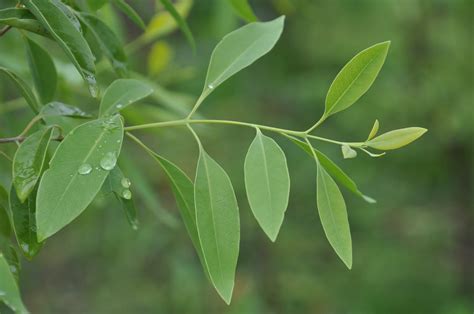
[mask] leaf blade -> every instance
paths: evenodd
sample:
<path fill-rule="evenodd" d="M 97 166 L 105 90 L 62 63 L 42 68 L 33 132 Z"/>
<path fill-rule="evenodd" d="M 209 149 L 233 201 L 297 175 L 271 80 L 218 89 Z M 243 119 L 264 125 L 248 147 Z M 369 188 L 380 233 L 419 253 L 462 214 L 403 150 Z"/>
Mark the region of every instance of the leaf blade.
<path fill-rule="evenodd" d="M 115 0 L 114 3 L 124 14 L 128 16 L 131 21 L 141 28 L 144 29 L 146 28 L 145 24 L 143 20 L 137 12 L 127 3 L 123 0 Z"/>
<path fill-rule="evenodd" d="M 252 9 L 248 2 L 248 0 L 228 0 L 231 5 L 236 13 L 243 19 L 247 22 L 254 22 L 258 20 L 258 19 Z"/>
<path fill-rule="evenodd" d="M 21 298 L 19 289 L 14 276 L 10 271 L 10 267 L 8 263 L 5 258 L 4 254 L 0 251 L 0 290 L 4 293 L 0 295 L 0 301 L 2 301 L 14 311 L 17 313 L 25 314 L 29 313 L 24 304 Z"/>
<path fill-rule="evenodd" d="M 130 105 L 152 94 L 153 90 L 150 86 L 136 79 L 117 79 L 105 91 L 100 105 L 99 116 L 111 115 L 116 113 Z"/>
<path fill-rule="evenodd" d="M 188 42 L 194 51 L 195 51 L 196 47 L 196 44 L 192 33 L 186 21 L 185 20 L 178 11 L 170 0 L 160 0 L 160 1 L 165 8 L 170 14 L 176 22 L 176 23 L 185 35 Z"/>
<path fill-rule="evenodd" d="M 258 128 L 257 133 L 247 152 L 244 165 L 245 184 L 248 200 L 253 213 L 258 222 L 271 241 L 275 242 L 284 219 L 285 212 L 288 206 L 290 189 L 290 178 L 285 154 L 278 144 L 271 138 L 264 135 Z"/>
<path fill-rule="evenodd" d="M 427 129 L 423 128 L 415 127 L 408 127 L 410 128 L 399 129 L 387 132 L 376 137 L 366 142 L 367 146 L 380 150 L 392 150 L 400 148 L 409 144 L 421 137 L 421 136 L 427 132 Z"/>
<path fill-rule="evenodd" d="M 3 73 L 8 76 L 17 87 L 20 91 L 22 95 L 23 96 L 34 113 L 38 113 L 40 109 L 40 106 L 38 101 L 35 95 L 29 85 L 19 76 L 14 72 L 6 68 L 2 67 L 0 67 L 0 73 Z"/>

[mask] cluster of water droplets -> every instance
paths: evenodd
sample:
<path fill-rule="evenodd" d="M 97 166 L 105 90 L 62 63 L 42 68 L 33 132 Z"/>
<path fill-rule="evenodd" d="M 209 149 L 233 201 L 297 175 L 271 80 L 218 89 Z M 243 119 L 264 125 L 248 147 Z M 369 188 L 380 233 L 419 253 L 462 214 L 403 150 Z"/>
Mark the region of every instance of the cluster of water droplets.
<path fill-rule="evenodd" d="M 125 199 L 129 200 L 132 198 L 132 194 L 130 190 L 129 189 L 131 185 L 131 181 L 127 178 L 122 178 L 121 182 L 121 186 L 125 189 L 122 192 L 122 197 Z"/>
<path fill-rule="evenodd" d="M 107 152 L 102 158 L 99 163 L 100 167 L 101 168 L 97 167 L 95 169 L 97 170 L 102 169 L 108 171 L 109 171 L 115 168 L 117 162 L 117 158 L 115 153 L 113 152 Z M 93 166 L 92 165 L 88 163 L 83 163 L 85 164 L 80 165 L 78 169 L 78 173 L 81 175 L 87 175 L 91 174 L 93 170 Z"/>

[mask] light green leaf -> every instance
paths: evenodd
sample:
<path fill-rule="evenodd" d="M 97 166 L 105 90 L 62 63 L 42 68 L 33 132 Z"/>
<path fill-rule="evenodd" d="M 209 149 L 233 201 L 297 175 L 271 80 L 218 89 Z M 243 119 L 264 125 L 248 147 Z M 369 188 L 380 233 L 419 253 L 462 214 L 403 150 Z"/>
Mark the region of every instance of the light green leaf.
<path fill-rule="evenodd" d="M 94 57 L 85 39 L 72 20 L 62 7 L 62 3 L 57 0 L 24 0 L 23 3 L 33 14 L 38 20 L 49 32 L 75 66 L 83 78 L 88 84 L 92 95 L 95 97 L 97 94 L 97 89 L 95 75 Z"/>
<path fill-rule="evenodd" d="M 50 54 L 35 42 L 29 38 L 25 36 L 28 60 L 33 79 L 38 93 L 43 104 L 51 101 L 54 97 L 57 85 L 57 74 L 56 69 Z"/>
<path fill-rule="evenodd" d="M 96 11 L 100 9 L 107 3 L 108 3 L 108 0 L 87 0 L 88 5 L 91 10 Z"/>
<path fill-rule="evenodd" d="M 249 22 L 254 22 L 258 20 L 253 11 L 247 0 L 228 0 L 231 5 L 237 14 L 246 21 Z"/>
<path fill-rule="evenodd" d="M 43 169 L 49 144 L 53 134 L 53 128 L 46 128 L 46 129 L 38 131 L 29 136 L 20 146 L 17 150 L 14 157 L 12 170 L 13 184 L 21 203 L 23 203 L 34 189 Z"/>
<path fill-rule="evenodd" d="M 10 70 L 2 67 L 0 67 L 0 73 L 3 73 L 8 76 L 11 80 L 17 87 L 20 91 L 22 95 L 23 96 L 30 107 L 35 113 L 38 113 L 40 106 L 38 100 L 37 100 L 35 95 L 27 83 L 20 77 L 17 74 Z"/>
<path fill-rule="evenodd" d="M 285 155 L 283 151 L 273 139 L 264 135 L 258 128 L 257 133 L 250 147 L 246 156 L 244 167 L 245 173 L 245 185 L 250 206 L 255 217 L 269 238 L 274 242 L 276 239 L 284 219 L 284 215 L 288 205 L 290 188 L 290 178 Z"/>
<path fill-rule="evenodd" d="M 428 129 L 417 127 L 410 127 L 408 128 L 400 129 L 391 131 L 378 136 L 365 143 L 367 146 L 380 150 L 393 150 L 407 145 L 414 141 L 423 135 Z"/>
<path fill-rule="evenodd" d="M 36 190 L 34 193 L 30 194 L 26 201 L 22 202 L 17 196 L 13 187 L 11 188 L 9 200 L 13 223 L 13 229 L 17 239 L 18 244 L 24 256 L 30 261 L 39 252 L 43 245 L 43 243 L 38 243 L 36 230 L 37 230 L 35 215 L 36 211 Z"/>
<path fill-rule="evenodd" d="M 15 248 L 12 244 L 8 243 L 5 245 L 1 246 L 1 243 L 0 246 L 0 253 L 3 253 L 5 259 L 9 265 L 10 267 L 10 271 L 14 277 L 18 285 L 20 279 L 21 265 L 20 259 L 18 254 Z"/>
<path fill-rule="evenodd" d="M 51 102 L 42 107 L 41 110 L 40 115 L 44 117 L 58 117 L 58 116 L 75 118 L 82 119 L 87 119 L 92 117 L 92 115 L 88 114 L 77 107 L 69 105 L 59 102 Z"/>
<path fill-rule="evenodd" d="M 104 55 L 105 55 L 119 75 L 124 76 L 127 71 L 127 57 L 123 49 L 124 45 L 110 28 L 100 19 L 93 15 L 85 13 L 78 15 L 82 22 L 86 25 L 87 29 L 94 37 Z"/>
<path fill-rule="evenodd" d="M 191 31 L 188 25 L 184 19 L 177 10 L 173 4 L 170 0 L 160 0 L 161 3 L 174 19 L 181 30 L 185 35 L 189 43 L 193 49 L 194 51 L 196 48 L 195 41 Z"/>
<path fill-rule="evenodd" d="M 367 140 L 370 140 L 375 137 L 378 132 L 379 128 L 379 121 L 376 119 L 372 128 L 370 132 Z"/>
<path fill-rule="evenodd" d="M 230 304 L 234 285 L 234 280 L 239 251 L 240 233 L 240 223 L 238 206 L 234 191 L 229 177 L 219 164 L 217 164 L 200 146 L 200 154 L 196 174 L 194 194 L 195 198 L 197 229 L 205 261 L 211 281 L 219 294 L 227 304 Z"/>
<path fill-rule="evenodd" d="M 25 314 L 29 313 L 22 301 L 17 283 L 13 274 L 11 273 L 9 265 L 5 258 L 4 254 L 0 251 L 0 301 L 2 301 L 8 306 L 16 313 L 21 314 Z"/>
<path fill-rule="evenodd" d="M 116 113 L 130 105 L 148 96 L 153 93 L 153 89 L 148 85 L 138 80 L 132 79 L 118 79 L 109 86 L 105 92 L 100 105 L 99 114 L 101 116 L 111 115 Z"/>
<path fill-rule="evenodd" d="M 389 41 L 377 44 L 366 49 L 361 52 L 348 62 L 338 74 L 330 86 L 326 99 L 324 116 L 326 117 L 341 111 L 349 107 L 358 100 L 361 96 L 365 94 L 375 80 L 384 62 L 390 45 Z"/>
<path fill-rule="evenodd" d="M 29 10 L 22 8 L 8 8 L 0 10 L 0 24 L 7 25 L 20 29 L 35 33 L 46 37 L 50 37 L 49 32 L 38 22 L 33 14 Z"/>
<path fill-rule="evenodd" d="M 346 144 L 341 146 L 341 149 L 344 159 L 349 159 L 357 157 L 357 152 L 348 145 L 347 146 Z"/>
<path fill-rule="evenodd" d="M 374 199 L 363 194 L 358 188 L 358 187 L 354 181 L 339 167 L 324 154 L 318 150 L 315 149 L 308 146 L 307 143 L 301 141 L 293 137 L 287 136 L 290 140 L 312 157 L 314 156 L 312 150 L 314 150 L 320 163 L 333 178 L 343 185 L 350 191 L 359 196 L 369 203 L 377 203 Z"/>
<path fill-rule="evenodd" d="M 146 28 L 145 24 L 142 19 L 136 11 L 128 4 L 123 0 L 114 0 L 114 2 L 113 2 L 124 14 L 128 16 L 131 21 L 141 28 L 144 29 Z"/>
<path fill-rule="evenodd" d="M 135 206 L 130 187 L 132 182 L 126 177 L 124 175 L 121 169 L 117 165 L 110 173 L 104 185 L 109 191 L 113 193 L 121 204 L 127 218 L 127 220 L 132 228 L 132 229 L 137 230 L 139 226 L 139 223 Z"/>
<path fill-rule="evenodd" d="M 249 66 L 272 49 L 280 37 L 283 30 L 284 22 L 284 16 L 282 16 L 270 22 L 257 22 L 248 24 L 226 35 L 213 51 L 208 70 L 202 98 L 206 96 L 222 83 L 229 78 L 241 70 Z"/>
<path fill-rule="evenodd" d="M 337 185 L 322 166 L 317 161 L 317 203 L 320 219 L 327 238 L 339 257 L 340 257 L 350 270 L 352 267 L 352 246 L 351 237 L 345 202 L 343 197 Z"/>
<path fill-rule="evenodd" d="M 86 209 L 99 191 L 109 173 L 115 166 L 116 160 L 119 155 L 123 138 L 123 123 L 119 115 L 110 118 L 91 121 L 77 127 L 68 134 L 58 147 L 50 163 L 50 167 L 44 174 L 40 182 L 37 199 L 36 214 L 38 230 L 38 240 L 43 241 L 67 225 Z"/>

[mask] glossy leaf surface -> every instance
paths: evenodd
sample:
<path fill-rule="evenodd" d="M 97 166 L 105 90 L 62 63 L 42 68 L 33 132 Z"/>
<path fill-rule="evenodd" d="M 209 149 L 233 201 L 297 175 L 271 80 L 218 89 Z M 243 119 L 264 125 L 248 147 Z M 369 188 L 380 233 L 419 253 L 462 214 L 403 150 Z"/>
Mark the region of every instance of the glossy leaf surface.
<path fill-rule="evenodd" d="M 221 166 L 214 161 L 201 147 L 196 175 L 194 192 L 195 198 L 197 228 L 203 253 L 204 258 L 211 280 L 219 294 L 228 305 L 231 301 L 234 284 L 234 280 L 239 251 L 240 235 L 240 223 L 238 206 L 233 188 L 230 180 L 228 176 Z"/>
<path fill-rule="evenodd" d="M 290 186 L 290 178 L 286 158 L 284 152 L 273 139 L 265 135 L 257 128 L 257 133 L 255 138 L 251 144 L 246 157 L 244 166 L 245 174 L 245 184 L 248 200 L 253 213 L 262 228 L 270 239 L 274 242 L 277 236 L 284 219 L 284 215 L 288 205 Z"/>
<path fill-rule="evenodd" d="M 46 157 L 48 147 L 53 134 L 53 128 L 49 128 L 35 132 L 29 136 L 20 146 L 17 150 L 14 157 L 12 171 L 13 179 L 13 183 L 20 202 L 24 202 L 35 187 L 42 172 Z"/>
<path fill-rule="evenodd" d="M 50 163 L 50 168 L 44 173 L 39 186 L 37 200 L 37 212 L 38 240 L 42 241 L 55 233 L 68 224 L 87 208 L 99 191 L 109 173 L 115 166 L 116 160 L 119 155 L 123 138 L 123 124 L 119 115 L 110 118 L 91 121 L 81 125 L 69 133 L 58 147 Z"/>
<path fill-rule="evenodd" d="M 338 74 L 332 83 L 326 97 L 324 116 L 332 115 L 349 107 L 354 103 L 364 94 L 365 94 L 375 80 L 385 60 L 391 42 L 383 42 L 370 47 L 361 52 L 348 62 Z"/>
<path fill-rule="evenodd" d="M 409 144 L 417 139 L 427 132 L 427 129 L 418 127 L 411 127 L 407 128 L 395 130 L 382 134 L 372 139 L 366 143 L 368 146 L 379 150 L 391 150 L 400 148 Z"/>
<path fill-rule="evenodd" d="M 100 105 L 100 116 L 112 115 L 132 104 L 140 100 L 145 98 L 153 93 L 153 89 L 148 85 L 138 80 L 132 79 L 120 79 L 114 81 L 106 90 Z"/>
<path fill-rule="evenodd" d="M 53 100 L 56 91 L 57 83 L 57 74 L 55 66 L 50 54 L 34 41 L 27 37 L 25 37 L 27 49 L 27 55 L 30 68 L 37 91 L 42 103 L 44 104 Z"/>

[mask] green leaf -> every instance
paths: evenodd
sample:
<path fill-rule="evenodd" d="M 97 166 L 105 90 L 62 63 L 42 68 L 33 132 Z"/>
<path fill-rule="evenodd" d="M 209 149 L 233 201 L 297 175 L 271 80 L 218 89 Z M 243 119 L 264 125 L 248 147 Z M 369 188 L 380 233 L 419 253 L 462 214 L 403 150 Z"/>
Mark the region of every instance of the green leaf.
<path fill-rule="evenodd" d="M 391 131 L 378 136 L 365 143 L 367 146 L 380 150 L 393 150 L 407 145 L 414 141 L 420 137 L 427 132 L 427 129 L 418 127 L 411 127 L 407 128 L 401 129 Z"/>
<path fill-rule="evenodd" d="M 366 140 L 370 140 L 375 137 L 379 129 L 379 121 L 376 119 L 372 128 L 368 136 L 368 139 Z"/>
<path fill-rule="evenodd" d="M 38 20 L 49 32 L 66 54 L 75 66 L 85 81 L 88 83 L 91 94 L 95 97 L 97 94 L 97 89 L 95 75 L 94 57 L 86 41 L 80 31 L 71 18 L 72 14 L 67 14 L 58 0 L 26 0 L 22 2 L 33 14 Z"/>
<path fill-rule="evenodd" d="M 116 113 L 130 105 L 143 99 L 153 93 L 153 89 L 146 84 L 138 80 L 132 79 L 118 79 L 109 86 L 105 92 L 100 105 L 99 116 L 111 115 Z"/>
<path fill-rule="evenodd" d="M 108 3 L 108 0 L 87 0 L 87 2 L 89 7 L 92 11 L 96 11 L 100 9 L 107 3 Z"/>
<path fill-rule="evenodd" d="M 38 93 L 43 104 L 51 101 L 54 97 L 57 85 L 57 74 L 55 66 L 50 54 L 35 42 L 29 38 L 25 36 L 25 39 L 27 43 L 27 52 L 28 60 L 33 79 Z"/>
<path fill-rule="evenodd" d="M 51 102 L 42 107 L 41 110 L 40 115 L 44 117 L 68 117 L 82 119 L 87 119 L 92 117 L 92 115 L 88 114 L 77 107 L 69 105 L 59 102 Z"/>
<path fill-rule="evenodd" d="M 359 196 L 369 203 L 377 203 L 374 199 L 363 194 L 358 188 L 358 187 L 354 181 L 340 168 L 324 154 L 318 150 L 308 146 L 307 143 L 301 141 L 295 138 L 287 136 L 290 140 L 312 157 L 313 157 L 313 149 L 316 154 L 320 163 L 333 178 L 343 185 L 350 191 Z"/>
<path fill-rule="evenodd" d="M 13 185 L 19 198 L 21 203 L 23 203 L 34 189 L 42 172 L 45 161 L 48 148 L 50 142 L 53 134 L 53 128 L 46 128 L 46 129 L 38 131 L 29 136 L 19 147 L 15 154 L 13 162 Z"/>
<path fill-rule="evenodd" d="M 326 117 L 341 111 L 349 107 L 358 100 L 361 96 L 365 94 L 375 80 L 384 62 L 390 45 L 389 41 L 377 44 L 366 49 L 361 52 L 348 62 L 338 74 L 332 83 L 326 97 L 324 117 Z"/>
<path fill-rule="evenodd" d="M 253 11 L 247 0 L 229 0 L 229 2 L 233 8 L 236 13 L 243 19 L 248 22 L 254 22 L 258 20 Z"/>
<path fill-rule="evenodd" d="M 131 183 L 129 179 L 125 177 L 121 169 L 117 166 L 112 170 L 107 178 L 105 186 L 113 193 L 121 204 L 126 216 L 129 223 L 132 228 L 137 231 L 139 224 L 137 213 L 130 189 Z"/>
<path fill-rule="evenodd" d="M 357 156 L 357 151 L 356 151 L 349 146 L 349 145 L 346 144 L 341 146 L 341 149 L 344 159 L 349 159 L 356 158 Z"/>
<path fill-rule="evenodd" d="M 177 10 L 173 4 L 170 0 L 160 0 L 160 1 L 165 8 L 170 14 L 176 22 L 176 23 L 180 28 L 181 30 L 185 35 L 189 43 L 193 49 L 194 51 L 196 48 L 196 46 L 194 38 L 190 29 L 188 25 L 184 19 Z"/>
<path fill-rule="evenodd" d="M 44 244 L 37 241 L 37 234 L 36 232 L 37 228 L 35 215 L 36 211 L 36 191 L 29 196 L 26 201 L 22 202 L 17 196 L 13 186 L 10 192 L 10 206 L 13 223 L 13 229 L 17 239 L 18 244 L 24 256 L 30 261 L 39 252 L 43 245 Z"/>
<path fill-rule="evenodd" d="M 46 37 L 50 37 L 49 32 L 36 20 L 35 16 L 31 14 L 29 10 L 22 8 L 8 8 L 0 10 L 0 24 L 7 25 L 20 29 L 35 33 Z"/>
<path fill-rule="evenodd" d="M 38 230 L 38 241 L 42 241 L 57 232 L 81 214 L 96 196 L 109 173 L 114 167 L 120 152 L 123 136 L 123 123 L 119 115 L 110 118 L 91 121 L 77 127 L 68 134 L 58 147 L 50 162 L 50 168 L 44 173 L 39 186 L 36 206 L 37 210 L 36 214 Z"/>
<path fill-rule="evenodd" d="M 119 75 L 124 76 L 127 72 L 127 57 L 125 53 L 123 44 L 107 24 L 95 16 L 87 13 L 80 13 L 79 17 L 94 37 L 104 55 L 105 55 Z"/>
<path fill-rule="evenodd" d="M 113 2 L 124 14 L 128 16 L 131 21 L 141 28 L 144 29 L 146 28 L 145 24 L 142 19 L 136 11 L 128 4 L 123 0 L 114 0 L 114 2 Z"/>
<path fill-rule="evenodd" d="M 6 190 L 0 184 L 0 248 L 7 242 L 8 242 L 12 234 L 12 230 L 9 212 L 9 205 L 8 194 Z"/>
<path fill-rule="evenodd" d="M 10 271 L 10 267 L 4 255 L 0 251 L 0 301 L 2 301 L 8 306 L 16 313 L 25 314 L 29 313 L 22 301 L 17 283 L 14 276 Z"/>
<path fill-rule="evenodd" d="M 20 259 L 16 250 L 14 246 L 9 243 L 8 244 L 3 246 L 2 248 L 0 245 L 0 253 L 4 254 L 5 261 L 6 260 L 10 267 L 10 271 L 14 277 L 18 285 L 19 282 L 21 269 L 21 264 Z"/>
<path fill-rule="evenodd" d="M 336 183 L 321 165 L 317 161 L 317 206 L 322 225 L 327 238 L 339 257 L 340 257 L 350 270 L 352 267 L 352 246 L 351 237 L 345 202 L 343 197 Z"/>
<path fill-rule="evenodd" d="M 284 22 L 284 16 L 282 16 L 270 22 L 257 22 L 248 24 L 226 35 L 213 51 L 208 70 L 202 97 L 206 96 L 222 83 L 229 78 L 241 70 L 249 66 L 272 49 L 280 37 L 283 30 Z"/>
<path fill-rule="evenodd" d="M 240 225 L 238 205 L 230 179 L 224 170 L 200 146 L 200 155 L 196 173 L 194 194 L 195 198 L 197 229 L 205 261 L 211 281 L 219 294 L 227 304 L 230 304 L 234 285 L 234 280 L 239 251 L 240 233 Z"/>
<path fill-rule="evenodd" d="M 17 74 L 10 70 L 2 67 L 0 67 L 0 73 L 2 73 L 6 74 L 17 87 L 20 91 L 22 95 L 23 96 L 30 107 L 35 113 L 38 113 L 40 106 L 37 99 L 35 95 L 27 83 L 20 77 Z"/>
<path fill-rule="evenodd" d="M 286 158 L 284 152 L 273 139 L 264 135 L 258 128 L 257 133 L 255 138 L 251 144 L 247 153 L 244 166 L 245 174 L 245 183 L 248 200 L 253 213 L 262 228 L 273 243 L 276 239 L 284 219 L 285 212 L 288 205 L 290 189 L 290 178 Z"/>

